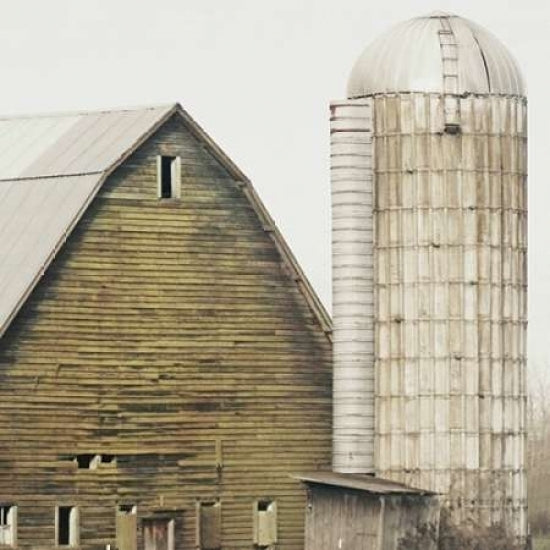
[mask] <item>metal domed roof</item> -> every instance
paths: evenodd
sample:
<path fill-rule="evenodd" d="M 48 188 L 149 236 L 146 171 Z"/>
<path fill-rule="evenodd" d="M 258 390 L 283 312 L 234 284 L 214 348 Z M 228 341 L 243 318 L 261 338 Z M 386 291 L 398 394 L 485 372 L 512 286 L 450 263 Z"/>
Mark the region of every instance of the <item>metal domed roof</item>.
<path fill-rule="evenodd" d="M 348 98 L 355 98 L 380 93 L 403 92 L 414 92 L 496 94 L 525 96 L 525 86 L 517 63 L 502 43 L 489 32 L 471 21 L 451 14 L 437 12 L 427 16 L 411 19 L 395 26 L 368 46 L 354 66 L 348 84 Z"/>

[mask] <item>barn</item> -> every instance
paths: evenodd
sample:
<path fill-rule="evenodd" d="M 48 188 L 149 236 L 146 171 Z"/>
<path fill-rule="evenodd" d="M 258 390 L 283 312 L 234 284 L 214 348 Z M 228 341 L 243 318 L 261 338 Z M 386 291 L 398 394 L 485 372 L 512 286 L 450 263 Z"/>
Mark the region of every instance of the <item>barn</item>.
<path fill-rule="evenodd" d="M 179 104 L 156 107 L 0 119 L 0 487 L 0 544 L 22 548 L 105 548 L 159 550 L 303 549 L 305 491 L 291 472 L 330 469 L 331 454 L 331 321 L 248 179 L 241 172 Z"/>

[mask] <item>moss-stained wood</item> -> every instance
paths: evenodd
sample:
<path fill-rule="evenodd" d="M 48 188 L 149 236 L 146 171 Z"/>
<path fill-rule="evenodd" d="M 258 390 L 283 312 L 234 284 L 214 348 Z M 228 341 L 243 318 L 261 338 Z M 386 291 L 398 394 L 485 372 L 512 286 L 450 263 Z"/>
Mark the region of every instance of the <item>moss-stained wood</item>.
<path fill-rule="evenodd" d="M 251 189 L 231 175 L 176 115 L 113 172 L 0 342 L 0 494 L 2 501 L 18 505 L 18 547 L 53 547 L 55 505 L 79 506 L 81 548 L 101 548 L 115 544 L 117 505 L 137 504 L 138 522 L 157 513 L 176 517 L 176 548 L 196 548 L 196 500 L 221 500 L 223 549 L 252 548 L 252 503 L 261 498 L 277 499 L 279 549 L 303 549 L 304 492 L 288 473 L 330 467 L 330 341 L 277 245 L 250 200 Z M 157 199 L 156 155 L 180 155 L 182 178 L 181 201 Z M 78 469 L 72 457 L 83 454 L 113 455 L 114 459 L 92 470 Z"/>

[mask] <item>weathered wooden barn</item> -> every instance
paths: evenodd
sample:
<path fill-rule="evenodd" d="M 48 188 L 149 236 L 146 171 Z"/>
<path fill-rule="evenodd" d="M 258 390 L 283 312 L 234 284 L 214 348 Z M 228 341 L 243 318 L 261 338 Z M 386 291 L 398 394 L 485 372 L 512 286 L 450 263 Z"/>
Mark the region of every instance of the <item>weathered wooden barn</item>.
<path fill-rule="evenodd" d="M 276 548 L 294 550 L 303 549 L 305 490 L 288 473 L 331 467 L 331 361 L 330 320 L 248 180 L 178 104 L 164 107 L 104 112 L 0 119 L 0 544 L 22 548 L 78 547 L 158 550 Z"/>

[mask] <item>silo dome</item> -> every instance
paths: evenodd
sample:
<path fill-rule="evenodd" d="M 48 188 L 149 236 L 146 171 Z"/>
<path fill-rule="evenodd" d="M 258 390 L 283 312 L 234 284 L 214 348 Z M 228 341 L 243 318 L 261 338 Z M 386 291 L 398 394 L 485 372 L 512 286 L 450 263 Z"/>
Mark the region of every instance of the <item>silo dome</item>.
<path fill-rule="evenodd" d="M 525 86 L 517 63 L 504 45 L 488 31 L 467 19 L 451 14 L 437 12 L 426 16 L 414 18 L 396 25 L 373 42 L 366 48 L 354 66 L 348 84 L 348 98 L 358 98 L 380 93 L 417 92 L 464 94 L 492 94 L 518 96 L 525 96 Z"/>

